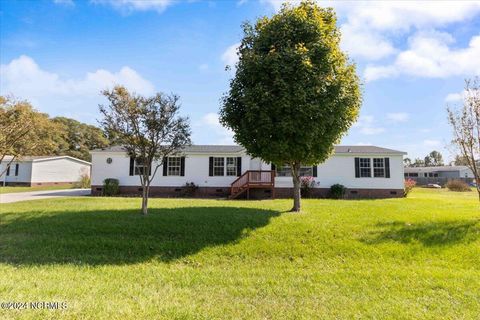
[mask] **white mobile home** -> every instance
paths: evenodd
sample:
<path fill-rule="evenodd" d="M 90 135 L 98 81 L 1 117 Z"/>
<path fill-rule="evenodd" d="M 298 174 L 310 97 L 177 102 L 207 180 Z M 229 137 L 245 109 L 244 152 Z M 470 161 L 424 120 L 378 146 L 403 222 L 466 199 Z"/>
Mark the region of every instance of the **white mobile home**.
<path fill-rule="evenodd" d="M 68 156 L 27 156 L 12 162 L 9 166 L 4 174 L 0 178 L 0 184 L 5 183 L 5 185 L 22 185 L 27 186 L 50 185 L 71 184 L 78 181 L 83 174 L 90 175 L 91 164 L 89 162 Z M 5 168 L 9 163 L 12 158 L 7 156 L 0 165 L 0 172 L 3 172 Z"/>
<path fill-rule="evenodd" d="M 192 182 L 197 186 L 196 197 L 238 197 L 247 195 L 257 197 L 290 197 L 292 193 L 292 181 L 289 168 L 285 166 L 278 167 L 249 156 L 241 146 L 231 145 L 195 145 L 185 148 L 181 156 L 167 158 L 159 169 L 151 185 L 151 196 L 180 196 L 186 184 Z M 371 198 L 396 197 L 403 196 L 404 173 L 403 168 L 403 158 L 404 152 L 372 146 L 336 146 L 334 155 L 324 163 L 316 166 L 304 166 L 301 170 L 303 176 L 311 176 L 314 180 L 313 196 L 320 197 L 326 196 L 332 184 L 343 184 L 348 190 L 346 196 L 352 198 L 360 197 Z M 102 194 L 103 181 L 108 178 L 119 179 L 121 194 L 138 194 L 142 191 L 138 174 L 142 167 L 126 153 L 122 146 L 92 150 L 92 195 Z"/>

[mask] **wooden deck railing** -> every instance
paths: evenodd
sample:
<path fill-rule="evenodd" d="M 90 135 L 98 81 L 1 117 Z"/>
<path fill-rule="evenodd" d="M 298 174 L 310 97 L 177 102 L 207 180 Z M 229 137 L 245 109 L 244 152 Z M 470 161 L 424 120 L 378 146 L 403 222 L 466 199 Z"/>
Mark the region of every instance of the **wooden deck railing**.
<path fill-rule="evenodd" d="M 274 187 L 275 175 L 275 171 L 265 170 L 249 170 L 235 180 L 231 185 L 231 195 L 234 195 L 241 190 L 247 188 L 271 187 L 272 188 Z"/>

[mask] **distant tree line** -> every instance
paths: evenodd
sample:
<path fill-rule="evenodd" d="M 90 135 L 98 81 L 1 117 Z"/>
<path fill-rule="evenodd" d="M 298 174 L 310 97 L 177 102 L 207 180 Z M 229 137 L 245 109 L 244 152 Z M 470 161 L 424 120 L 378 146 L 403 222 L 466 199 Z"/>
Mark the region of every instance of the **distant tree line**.
<path fill-rule="evenodd" d="M 108 146 L 110 142 L 105 133 L 99 128 L 93 125 L 82 123 L 76 120 L 64 117 L 58 117 L 50 118 L 48 114 L 42 113 L 34 109 L 28 101 L 5 96 L 0 96 L 0 163 L 7 159 L 9 163 L 23 156 L 48 155 L 66 155 L 89 161 L 91 160 L 89 150 Z"/>
<path fill-rule="evenodd" d="M 421 158 L 417 158 L 412 161 L 410 158 L 405 158 L 404 161 L 404 165 L 407 167 L 416 167 L 437 166 L 442 166 L 444 165 L 443 158 L 442 154 L 439 152 L 435 150 L 433 150 L 427 155 L 422 159 Z"/>

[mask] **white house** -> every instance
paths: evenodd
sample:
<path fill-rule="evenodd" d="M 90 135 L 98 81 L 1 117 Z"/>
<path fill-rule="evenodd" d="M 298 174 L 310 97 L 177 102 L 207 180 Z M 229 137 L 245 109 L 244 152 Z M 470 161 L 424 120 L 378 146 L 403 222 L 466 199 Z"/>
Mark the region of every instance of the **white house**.
<path fill-rule="evenodd" d="M 258 197 L 290 197 L 292 193 L 292 181 L 289 167 L 277 167 L 247 155 L 242 147 L 234 145 L 195 145 L 185 148 L 181 156 L 166 158 L 166 164 L 160 167 L 151 185 L 151 196 L 177 196 L 182 194 L 185 184 L 192 182 L 197 186 L 196 196 L 201 197 L 249 196 Z M 346 197 L 365 197 L 374 198 L 403 196 L 404 178 L 403 156 L 405 152 L 372 146 L 336 146 L 334 155 L 324 163 L 317 166 L 306 166 L 301 169 L 303 176 L 312 176 L 315 181 L 313 196 L 320 197 L 326 196 L 332 184 L 341 184 L 348 188 Z M 135 160 L 129 156 L 122 147 L 117 146 L 112 148 L 92 150 L 92 195 L 101 195 L 103 182 L 107 178 L 119 179 L 121 194 L 137 194 L 141 192 L 140 180 L 138 174 L 142 169 Z"/>
<path fill-rule="evenodd" d="M 0 184 L 33 186 L 44 185 L 71 184 L 78 181 L 83 174 L 90 175 L 91 164 L 92 163 L 68 156 L 27 156 L 12 162 L 5 173 L 0 176 Z M 4 171 L 5 168 L 12 158 L 7 156 L 0 165 L 0 172 Z"/>
<path fill-rule="evenodd" d="M 432 166 L 428 167 L 405 167 L 405 177 L 416 178 L 418 177 L 423 178 L 448 178 L 452 179 L 461 178 L 474 178 L 473 172 L 466 166 Z"/>

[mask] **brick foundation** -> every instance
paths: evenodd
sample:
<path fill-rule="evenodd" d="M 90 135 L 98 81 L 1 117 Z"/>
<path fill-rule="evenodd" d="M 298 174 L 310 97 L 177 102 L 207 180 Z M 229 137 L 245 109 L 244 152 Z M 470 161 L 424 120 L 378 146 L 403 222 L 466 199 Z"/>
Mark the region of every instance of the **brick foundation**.
<path fill-rule="evenodd" d="M 230 187 L 199 187 L 193 195 L 187 194 L 184 187 L 164 187 L 152 186 L 150 189 L 150 196 L 155 197 L 179 197 L 202 198 L 227 198 L 230 194 Z M 345 196 L 346 199 L 357 199 L 396 198 L 403 197 L 403 189 L 347 189 Z M 271 198 L 271 189 L 250 189 L 250 199 L 267 199 Z M 120 186 L 120 194 L 128 196 L 139 196 L 142 192 L 141 186 Z M 275 198 L 293 198 L 293 188 L 275 188 Z M 329 193 L 329 188 L 313 188 L 311 198 L 327 198 Z M 103 188 L 102 186 L 91 186 L 92 196 L 101 196 Z M 246 199 L 246 192 L 239 199 Z"/>
<path fill-rule="evenodd" d="M 76 182 L 5 182 L 5 185 L 8 186 L 25 186 L 29 187 L 46 186 L 60 186 L 65 185 L 66 187 L 70 187 L 71 185 L 75 183 Z"/>

